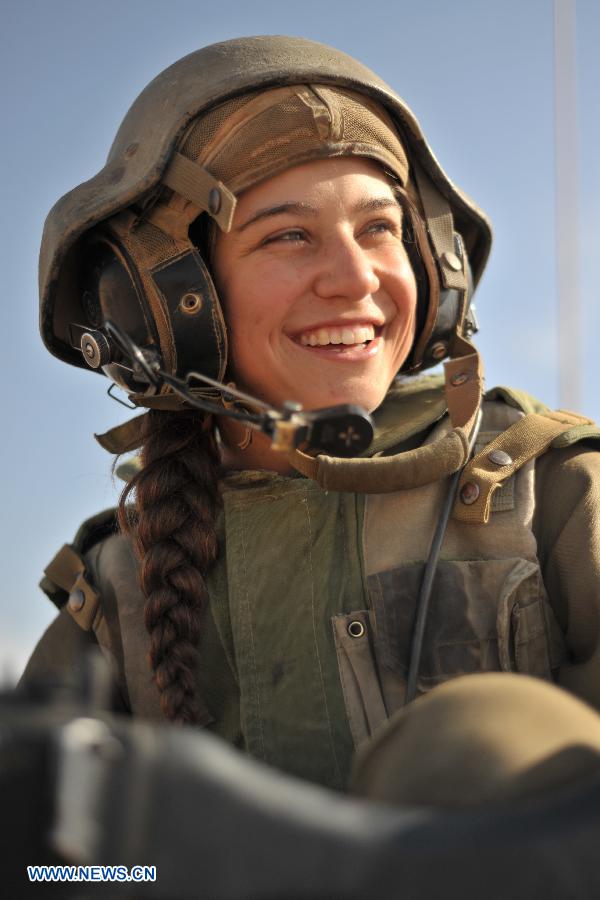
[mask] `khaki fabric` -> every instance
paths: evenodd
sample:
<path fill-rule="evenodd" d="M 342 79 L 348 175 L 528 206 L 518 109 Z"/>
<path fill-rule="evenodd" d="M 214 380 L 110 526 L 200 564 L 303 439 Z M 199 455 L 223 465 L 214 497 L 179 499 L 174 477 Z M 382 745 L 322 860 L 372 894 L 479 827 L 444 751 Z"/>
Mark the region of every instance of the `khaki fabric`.
<path fill-rule="evenodd" d="M 566 692 L 538 680 L 510 675 L 487 674 L 455 679 L 407 707 L 390 720 L 357 756 L 350 791 L 380 802 L 455 808 L 468 808 L 534 798 L 549 790 L 573 785 L 600 772 L 600 716 L 588 706 Z"/>
<path fill-rule="evenodd" d="M 559 683 L 600 710 L 600 453 L 578 444 L 548 453 L 539 460 L 536 467 L 538 503 L 532 524 L 538 540 L 538 554 L 545 583 L 567 644 L 570 659 L 560 670 Z"/>
<path fill-rule="evenodd" d="M 517 671 L 550 680 L 566 657 L 566 648 L 543 584 L 531 525 L 534 509 L 534 463 L 531 459 L 496 495 L 495 512 L 487 526 L 473 527 L 452 519 L 449 523 L 434 580 L 417 689 L 421 694 L 458 675 L 483 671 Z M 343 655 L 338 651 L 346 708 L 355 744 L 359 748 L 375 731 L 366 710 L 376 683 L 388 717 L 404 705 L 412 625 L 433 531 L 448 488 L 447 481 L 438 481 L 405 491 L 366 495 L 362 547 L 367 595 L 365 633 L 348 642 Z M 523 413 L 499 401 L 484 402 L 478 445 L 488 443 L 523 419 Z M 446 417 L 430 431 L 424 445 L 435 446 L 451 426 Z M 369 643 L 374 659 L 374 675 L 366 674 L 361 643 Z M 350 631 L 354 613 L 343 620 Z"/>
<path fill-rule="evenodd" d="M 543 415 L 531 413 L 514 422 L 508 429 L 493 440 L 466 465 L 460 479 L 459 494 L 468 485 L 471 490 L 476 487 L 478 494 L 474 502 L 467 505 L 458 500 L 455 505 L 454 516 L 464 522 L 474 524 L 484 524 L 488 522 L 495 492 L 527 462 L 543 454 L 548 447 L 558 440 L 566 440 L 569 444 L 569 436 L 595 426 L 589 419 L 562 410 L 557 412 L 546 411 Z M 498 462 L 497 453 L 504 454 L 504 460 Z"/>
<path fill-rule="evenodd" d="M 445 363 L 445 384 L 444 401 L 453 430 L 448 432 L 437 442 L 373 458 L 373 447 L 363 456 L 372 458 L 334 458 L 321 453 L 314 457 L 295 449 L 288 453 L 288 461 L 299 472 L 317 483 L 324 491 L 357 491 L 366 494 L 406 490 L 443 479 L 457 471 L 468 462 L 470 448 L 470 437 L 479 413 L 482 397 L 483 376 L 481 360 L 473 345 L 461 339 L 460 357 Z"/>
<path fill-rule="evenodd" d="M 181 148 L 182 155 L 193 162 L 200 173 L 205 170 L 225 184 L 234 195 L 281 171 L 314 159 L 349 155 L 366 157 L 377 161 L 403 185 L 407 184 L 409 173 L 407 156 L 391 120 L 383 108 L 362 94 L 325 85 L 300 85 L 265 90 L 228 101 L 197 120 L 186 135 Z M 172 165 L 167 170 L 165 183 L 179 191 L 177 179 L 173 180 Z M 191 199 L 183 188 L 181 195 Z"/>
<path fill-rule="evenodd" d="M 421 503 L 411 490 L 401 511 L 375 510 L 381 496 L 324 491 L 308 479 L 263 472 L 233 473 L 222 481 L 223 511 L 218 523 L 221 553 L 209 579 L 210 605 L 206 611 L 201 641 L 201 669 L 198 676 L 214 732 L 274 766 L 331 787 L 343 788 L 348 779 L 355 745 L 379 728 L 393 709 L 389 696 L 399 698 L 399 679 L 378 694 L 373 692 L 382 670 L 381 655 L 363 652 L 357 673 L 339 667 L 339 660 L 350 646 L 348 625 L 370 634 L 377 622 L 378 602 L 373 581 L 380 581 L 391 611 L 399 585 L 414 600 L 418 577 L 440 501 L 436 495 Z M 514 669 L 547 677 L 558 668 L 558 679 L 600 708 L 600 519 L 599 515 L 600 455 L 591 444 L 552 450 L 536 462 L 528 462 L 509 484 L 498 490 L 488 526 L 472 526 L 452 521 L 442 557 L 443 596 L 451 594 L 466 572 L 470 580 L 480 578 L 491 607 L 493 626 L 502 637 L 472 668 Z M 112 535 L 86 554 L 90 572 L 102 598 L 111 639 L 98 635 L 114 659 L 115 676 L 133 714 L 160 718 L 146 668 L 145 636 L 135 562 L 125 538 Z M 449 427 L 439 378 L 401 381 L 376 414 L 377 433 L 371 452 L 383 455 L 417 446 Z M 24 678 L 28 680 L 74 665 L 75 642 L 60 642 L 66 616 L 62 615 L 35 652 Z M 493 435 L 521 411 L 500 395 L 488 404 L 481 440 Z M 464 655 L 451 652 L 419 687 L 426 690 L 463 671 Z M 349 688 L 365 685 L 367 724 L 348 720 Z M 536 601 L 511 604 L 512 588 Z M 443 628 L 446 621 L 442 604 L 432 622 Z M 394 536 L 401 537 L 402 559 L 394 557 Z M 387 648 L 392 656 L 399 651 L 393 644 Z M 496 588 L 504 586 L 505 604 Z"/>

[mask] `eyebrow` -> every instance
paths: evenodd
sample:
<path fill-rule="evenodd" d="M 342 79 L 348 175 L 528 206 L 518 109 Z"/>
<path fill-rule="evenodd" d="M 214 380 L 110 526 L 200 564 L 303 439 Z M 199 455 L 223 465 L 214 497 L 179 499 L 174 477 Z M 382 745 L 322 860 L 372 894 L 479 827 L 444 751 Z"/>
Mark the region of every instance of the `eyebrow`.
<path fill-rule="evenodd" d="M 236 229 L 238 231 L 243 231 L 251 225 L 262 219 L 287 213 L 302 215 L 316 216 L 318 212 L 317 208 L 305 202 L 286 201 L 275 206 L 264 208 L 258 211 Z"/>
<path fill-rule="evenodd" d="M 259 210 L 243 223 L 237 227 L 236 231 L 241 232 L 258 221 L 271 217 L 284 214 L 292 214 L 315 217 L 320 213 L 318 208 L 304 201 L 289 201 Z M 360 199 L 353 207 L 352 212 L 358 213 L 381 210 L 389 208 L 401 208 L 397 200 L 391 197 L 380 197 Z"/>

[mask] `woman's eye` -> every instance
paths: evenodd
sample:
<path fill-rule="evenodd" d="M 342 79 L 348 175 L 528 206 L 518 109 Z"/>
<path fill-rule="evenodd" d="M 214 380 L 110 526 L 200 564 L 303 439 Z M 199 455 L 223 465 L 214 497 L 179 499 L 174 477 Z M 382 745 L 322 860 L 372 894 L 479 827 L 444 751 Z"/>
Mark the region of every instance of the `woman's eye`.
<path fill-rule="evenodd" d="M 293 243 L 305 241 L 306 236 L 305 232 L 299 229 L 291 229 L 269 236 L 262 241 L 263 245 L 280 242 L 287 243 Z"/>
<path fill-rule="evenodd" d="M 369 224 L 365 229 L 365 233 L 370 234 L 389 233 L 396 234 L 399 230 L 399 226 L 396 222 L 389 220 L 377 220 L 377 221 Z"/>

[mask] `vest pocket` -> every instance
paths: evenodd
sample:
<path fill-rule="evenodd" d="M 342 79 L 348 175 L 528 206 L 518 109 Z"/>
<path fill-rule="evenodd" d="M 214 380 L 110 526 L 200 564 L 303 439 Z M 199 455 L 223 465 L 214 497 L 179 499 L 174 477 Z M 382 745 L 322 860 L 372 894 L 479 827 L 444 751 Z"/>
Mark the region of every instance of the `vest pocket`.
<path fill-rule="evenodd" d="M 417 690 L 422 693 L 455 676 L 484 671 L 515 671 L 548 679 L 566 657 L 564 641 L 547 598 L 537 562 L 520 558 L 494 560 L 441 560 L 436 574 L 426 628 Z M 339 669 L 352 734 L 356 746 L 403 704 L 409 660 L 409 650 L 416 603 L 424 568 L 423 563 L 408 564 L 369 577 L 368 584 L 371 609 L 333 618 Z M 353 636 L 351 625 L 355 621 L 361 623 L 365 635 Z"/>
<path fill-rule="evenodd" d="M 545 593 L 538 565 L 521 559 L 505 585 L 500 597 L 496 627 L 498 639 L 498 650 L 500 666 L 503 671 L 514 671 L 551 679 L 552 674 L 567 657 L 565 643 Z"/>

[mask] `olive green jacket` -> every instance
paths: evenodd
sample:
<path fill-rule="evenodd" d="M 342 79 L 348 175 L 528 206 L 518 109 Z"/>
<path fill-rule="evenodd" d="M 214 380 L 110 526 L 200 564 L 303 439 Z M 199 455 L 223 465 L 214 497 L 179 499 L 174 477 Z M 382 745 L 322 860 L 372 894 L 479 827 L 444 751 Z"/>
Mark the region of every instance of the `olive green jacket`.
<path fill-rule="evenodd" d="M 199 680 L 207 708 L 206 725 L 217 734 L 270 764 L 337 789 L 345 787 L 354 750 L 403 704 L 411 626 L 424 563 L 446 487 L 443 481 L 392 494 L 327 493 L 307 478 L 254 471 L 230 473 L 220 484 L 223 506 L 218 522 L 220 555 L 208 579 L 210 603 L 204 613 Z M 600 461 L 598 429 L 586 425 L 565 431 L 546 454 L 524 464 L 494 495 L 488 524 L 450 523 L 436 575 L 418 687 L 423 692 L 456 675 L 485 670 L 512 670 L 555 679 L 600 709 Z M 91 585 L 85 604 L 69 602 L 41 640 L 23 676 L 24 680 L 71 669 L 83 644 L 97 641 L 110 661 L 125 709 L 136 715 L 161 720 L 158 698 L 147 667 L 147 637 L 143 625 L 144 599 L 137 583 L 137 565 L 127 538 L 112 532 L 111 516 L 92 519 L 75 542 L 85 561 L 84 585 Z M 376 438 L 368 454 L 387 455 L 438 439 L 448 427 L 441 379 L 430 377 L 397 385 L 376 415 Z M 521 417 L 544 408 L 519 392 L 498 389 L 488 393 L 477 452 Z M 68 595 L 47 581 L 45 587 L 60 605 Z"/>

